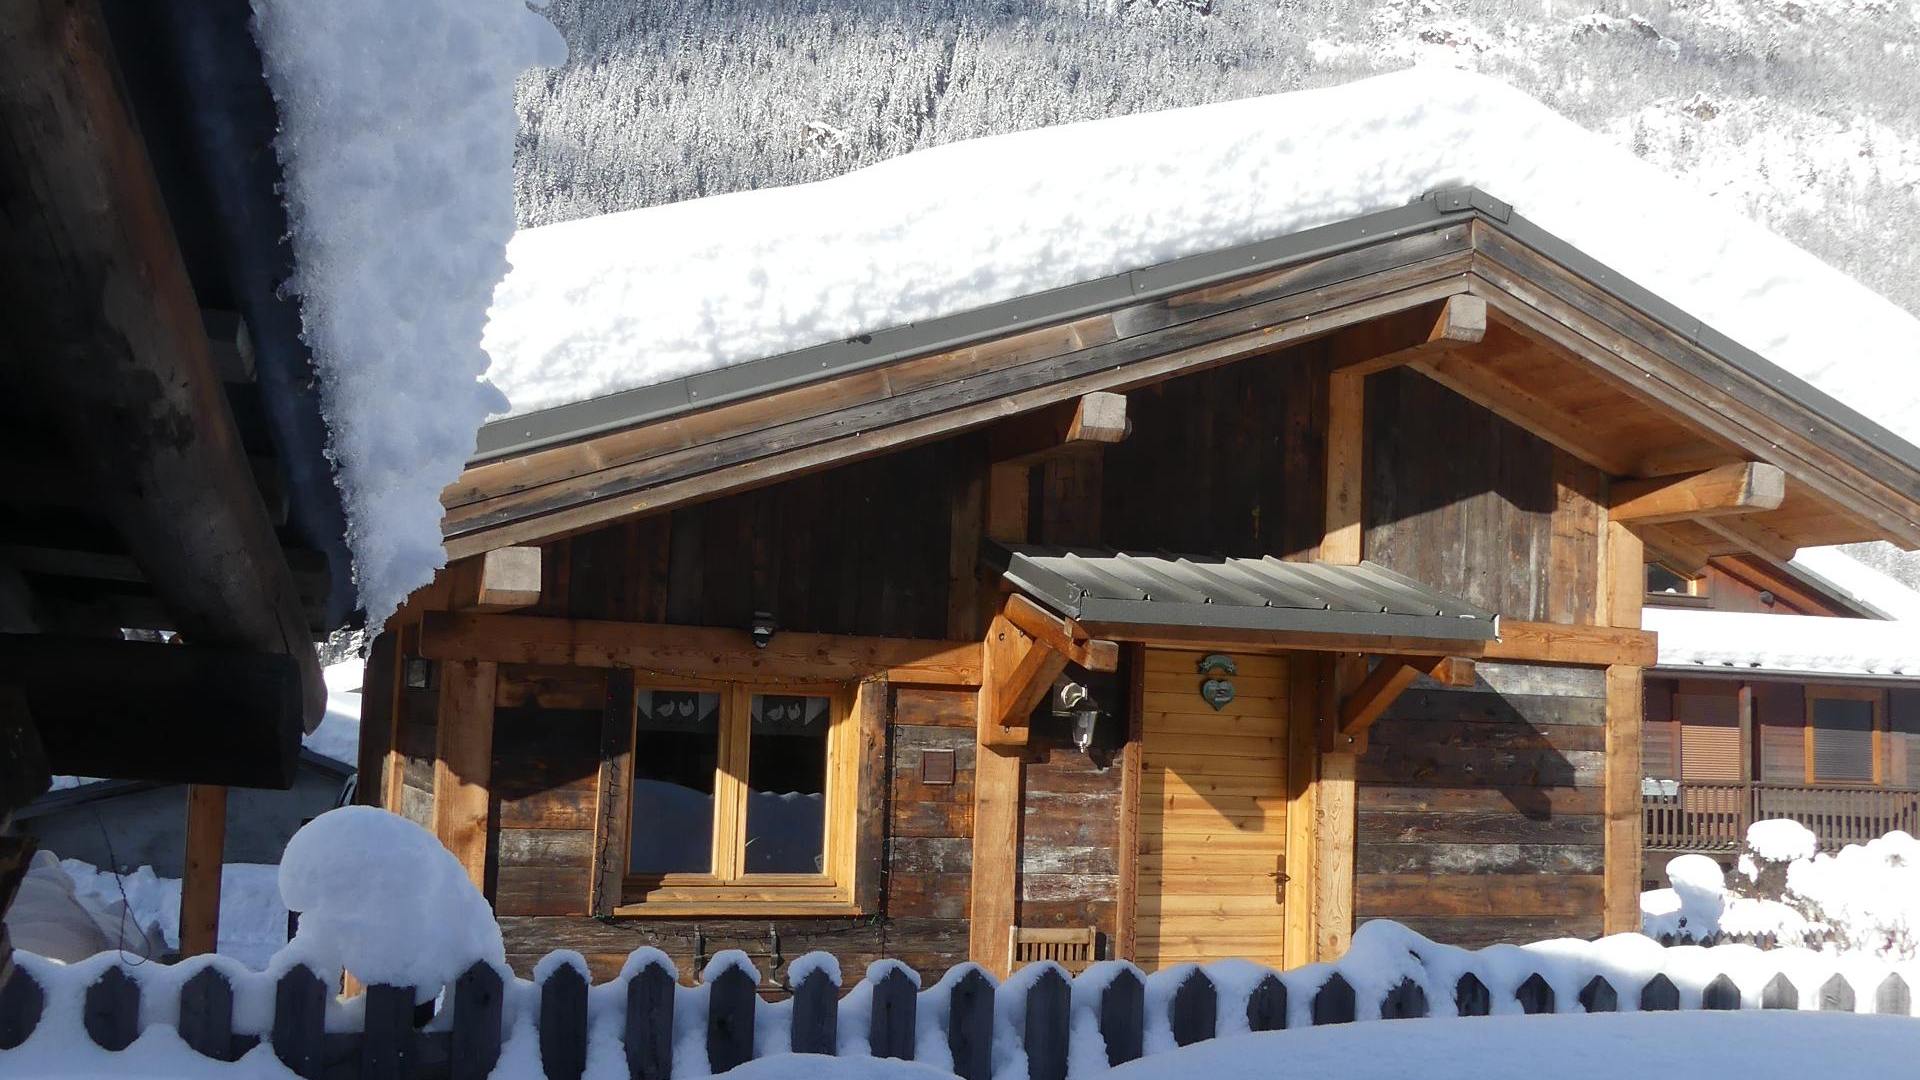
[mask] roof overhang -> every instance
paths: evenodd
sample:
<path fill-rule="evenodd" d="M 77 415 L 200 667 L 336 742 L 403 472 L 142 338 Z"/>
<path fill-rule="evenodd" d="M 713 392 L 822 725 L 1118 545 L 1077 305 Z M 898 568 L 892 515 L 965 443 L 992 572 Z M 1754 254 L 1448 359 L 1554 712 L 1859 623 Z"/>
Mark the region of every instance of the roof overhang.
<path fill-rule="evenodd" d="M 1496 386 L 1470 361 L 1426 373 L 1615 476 L 1661 476 L 1731 460 L 1763 460 L 1782 467 L 1789 479 L 1789 506 L 1749 520 L 1736 539 L 1675 524 L 1667 549 L 1716 553 L 1881 537 L 1920 547 L 1920 449 L 1553 236 L 1484 191 L 1439 192 L 1404 207 L 1235 248 L 1211 252 L 970 311 L 490 423 L 466 474 L 444 493 L 444 530 L 452 557 L 567 535 L 619 518 L 709 498 L 978 427 L 1092 391 L 1128 389 L 1422 310 L 1464 293 L 1485 299 L 1494 337 L 1524 342 L 1685 434 L 1688 441 L 1655 455 L 1592 430 L 1591 422 L 1547 407 L 1523 385 Z"/>

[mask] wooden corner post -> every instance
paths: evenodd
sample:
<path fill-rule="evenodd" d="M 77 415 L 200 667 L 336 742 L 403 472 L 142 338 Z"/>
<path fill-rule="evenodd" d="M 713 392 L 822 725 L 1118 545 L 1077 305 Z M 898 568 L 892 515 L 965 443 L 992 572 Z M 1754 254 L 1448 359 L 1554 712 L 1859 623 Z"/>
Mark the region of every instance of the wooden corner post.
<path fill-rule="evenodd" d="M 1635 931 L 1640 927 L 1639 900 L 1642 872 L 1642 723 L 1644 712 L 1644 670 L 1638 665 L 1614 664 L 1606 668 L 1605 687 L 1604 896 L 1603 931 L 1610 934 Z M 1619 522 L 1608 521 L 1604 541 L 1602 615 L 1612 627 L 1639 628 L 1645 586 L 1644 547 L 1639 537 Z"/>
<path fill-rule="evenodd" d="M 1299 956 L 1299 962 L 1335 960 L 1347 950 L 1353 930 L 1357 747 L 1338 738 L 1342 695 L 1355 689 L 1365 674 L 1364 658 L 1356 654 L 1340 654 L 1302 667 L 1314 671 L 1312 711 L 1292 718 L 1291 723 L 1310 723 L 1319 754 L 1312 784 L 1313 857 L 1312 956 Z M 1325 524 L 1318 557 L 1322 562 L 1357 565 L 1364 556 L 1365 370 L 1337 370 L 1330 374 L 1326 455 Z M 1303 705 L 1309 700 L 1303 692 L 1293 700 Z"/>
<path fill-rule="evenodd" d="M 436 837 L 459 859 L 477 888 L 484 890 L 489 825 L 490 775 L 497 667 L 492 661 L 449 661 L 442 663 L 437 724 L 432 821 Z"/>

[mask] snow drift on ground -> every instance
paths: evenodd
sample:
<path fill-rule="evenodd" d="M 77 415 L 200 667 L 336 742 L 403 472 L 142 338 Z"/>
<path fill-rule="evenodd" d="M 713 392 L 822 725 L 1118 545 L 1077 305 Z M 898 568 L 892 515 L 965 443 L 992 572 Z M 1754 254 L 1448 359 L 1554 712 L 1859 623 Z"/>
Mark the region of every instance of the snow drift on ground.
<path fill-rule="evenodd" d="M 1817 675 L 1920 676 L 1920 622 L 1672 608 L 1649 605 L 1643 613 L 1643 627 L 1657 633 L 1658 665 L 1666 669 L 1711 668 Z"/>
<path fill-rule="evenodd" d="M 365 665 L 363 659 L 356 658 L 327 666 L 323 672 L 327 693 L 326 709 L 321 724 L 303 737 L 303 744 L 307 749 L 350 768 L 357 767 L 359 748 L 359 728 L 361 713 L 361 692 Z"/>
<path fill-rule="evenodd" d="M 269 864 L 227 863 L 222 870 L 218 952 L 256 970 L 264 968 L 275 952 L 286 943 L 287 909 L 280 899 L 277 866 Z M 79 898 L 109 908 L 124 902 L 131 925 L 125 933 L 130 939 L 145 935 L 151 942 L 153 955 L 179 950 L 180 879 L 158 876 L 149 865 L 124 874 L 103 870 L 77 858 L 59 862 L 72 881 Z"/>
<path fill-rule="evenodd" d="M 521 0 L 327 0 L 254 0 L 255 32 L 282 124 L 275 146 L 286 176 L 285 197 L 297 270 L 288 287 L 301 297 L 305 339 L 313 351 L 346 513 L 356 581 L 369 626 L 379 626 L 402 598 L 443 564 L 438 495 L 471 453 L 478 424 L 502 399 L 482 378 L 488 365 L 478 345 L 490 294 L 507 269 L 503 249 L 513 229 L 512 163 L 517 127 L 513 105 L 514 80 L 529 66 L 564 62 L 565 47 L 552 27 Z"/>
<path fill-rule="evenodd" d="M 1420 68 L 1335 87 L 1023 132 L 922 150 L 817 184 L 728 195 L 524 230 L 508 248 L 514 268 L 497 292 L 485 340 L 494 378 L 518 414 L 906 323 L 1402 205 L 1436 188 L 1475 183 L 1612 268 L 1909 439 L 1920 442 L 1920 322 L 1811 256 L 1498 81 L 1452 70 Z"/>

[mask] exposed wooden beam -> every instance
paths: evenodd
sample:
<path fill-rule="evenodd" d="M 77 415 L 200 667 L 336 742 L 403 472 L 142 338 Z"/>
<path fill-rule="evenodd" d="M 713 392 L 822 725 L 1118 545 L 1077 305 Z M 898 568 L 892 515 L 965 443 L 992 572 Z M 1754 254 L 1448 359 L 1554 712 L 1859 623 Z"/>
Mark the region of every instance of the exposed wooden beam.
<path fill-rule="evenodd" d="M 0 217 L 0 294 L 7 296 L 8 318 L 0 322 L 0 350 L 36 360 L 11 365 L 9 391 L 49 417 L 85 472 L 82 478 L 180 629 L 198 645 L 291 656 L 298 670 L 302 719 L 317 724 L 325 708 L 325 688 L 295 583 L 255 483 L 215 365 L 198 304 L 143 140 L 122 97 L 111 44 L 97 5 L 25 0 L 0 25 L 0 138 L 0 189 L 19 194 Z"/>
<path fill-rule="evenodd" d="M 1633 475 L 1637 465 L 1630 452 L 1615 447 L 1610 439 L 1595 430 L 1588 423 L 1545 400 L 1537 394 L 1487 370 L 1471 353 L 1459 352 L 1419 358 L 1411 365 L 1422 374 L 1611 475 Z"/>
<path fill-rule="evenodd" d="M 1784 471 L 1776 466 L 1758 462 L 1739 462 L 1685 475 L 1615 482 L 1611 490 L 1610 519 L 1623 524 L 1651 524 L 1777 509 L 1784 499 L 1786 487 Z"/>
<path fill-rule="evenodd" d="M 510 615 L 427 611 L 422 617 L 418 655 L 440 661 L 486 660 L 502 663 L 633 668 L 637 673 L 695 678 L 783 680 L 798 682 L 853 682 L 880 673 L 896 684 L 969 687 L 981 685 L 981 643 L 810 634 L 782 631 L 773 635 L 764 648 L 755 648 L 747 630 Z"/>
<path fill-rule="evenodd" d="M 982 647 L 981 687 L 977 697 L 978 740 L 983 747 L 1010 748 L 1026 746 L 1029 738 L 1028 718 L 1069 662 L 1067 654 L 1024 632 L 1003 612 L 992 619 Z"/>
<path fill-rule="evenodd" d="M 432 822 L 435 835 L 462 864 L 476 888 L 485 889 L 485 868 L 490 815 L 492 740 L 497 671 L 495 663 L 484 661 L 457 661 L 443 664 L 435 729 L 436 737 Z"/>
<path fill-rule="evenodd" d="M 1087 451 L 1124 441 L 1131 429 L 1125 394 L 1098 390 L 1062 404 L 1039 410 L 1002 423 L 988 430 L 989 457 L 996 463 L 1034 464 L 1054 455 Z"/>
<path fill-rule="evenodd" d="M 1704 517 L 1697 520 L 1700 526 L 1724 538 L 1739 549 L 1753 554 L 1776 564 L 1784 565 L 1795 557 L 1799 547 L 1798 543 L 1781 535 L 1758 521 L 1746 518 Z"/>
<path fill-rule="evenodd" d="M 48 764 L 55 773 L 175 782 L 287 788 L 294 779 L 301 731 L 300 672 L 293 658 L 281 653 L 251 653 L 203 646 L 44 635 L 0 635 L 0 685 L 12 685 L 23 695 L 45 749 Z"/>
<path fill-rule="evenodd" d="M 1501 620 L 1499 640 L 1487 643 L 1480 655 L 1485 660 L 1508 660 L 1595 666 L 1618 664 L 1652 666 L 1657 660 L 1655 634 L 1632 628 L 1615 628 Z"/>
<path fill-rule="evenodd" d="M 1359 564 L 1363 555 L 1363 478 L 1365 439 L 1364 422 L 1364 399 L 1365 375 L 1336 370 L 1329 378 L 1329 408 L 1326 449 L 1325 523 L 1317 558 L 1322 562 L 1346 565 Z"/>
<path fill-rule="evenodd" d="M 1119 646 L 1114 641 L 1094 638 L 1078 623 L 1046 610 L 1024 595 L 1014 594 L 1008 598 L 1003 612 L 1011 622 L 1025 633 L 1064 655 L 1073 663 L 1094 672 L 1111 672 L 1118 667 Z"/>
<path fill-rule="evenodd" d="M 1319 657 L 1320 678 L 1315 681 L 1315 708 L 1310 713 L 1322 751 L 1318 756 L 1318 770 L 1311 803 L 1314 815 L 1314 852 L 1313 955 L 1300 960 L 1332 963 L 1340 959 L 1350 946 L 1354 927 L 1354 882 L 1357 824 L 1357 754 L 1345 749 L 1326 750 L 1338 741 L 1333 737 L 1342 695 L 1361 681 L 1359 653 Z"/>
<path fill-rule="evenodd" d="M 1448 657 L 1391 655 L 1381 657 L 1376 665 L 1341 702 L 1338 722 L 1334 729 L 1335 744 L 1327 749 L 1363 754 L 1366 748 L 1366 733 L 1376 719 L 1420 676 L 1430 676 L 1446 685 L 1471 686 L 1474 678 L 1472 661 Z"/>
<path fill-rule="evenodd" d="M 542 549 L 531 546 L 494 549 L 457 563 L 448 571 L 453 577 L 452 605 L 454 610 L 477 612 L 500 612 L 520 609 L 538 604 L 542 593 Z"/>
<path fill-rule="evenodd" d="M 1483 341 L 1487 330 L 1487 308 L 1484 299 L 1464 293 L 1443 300 L 1436 315 L 1425 309 L 1344 332 L 1332 342 L 1333 364 L 1343 373 L 1361 376 L 1435 357 Z"/>
<path fill-rule="evenodd" d="M 1600 584 L 1600 618 L 1608 627 L 1637 631 L 1642 625 L 1642 610 L 1646 588 L 1645 547 L 1641 538 L 1623 524 L 1609 520 L 1603 535 L 1603 561 Z M 1652 666 L 1655 660 L 1643 656 L 1638 659 L 1618 658 L 1615 663 L 1637 663 L 1641 666 Z"/>
<path fill-rule="evenodd" d="M 1661 526 L 1641 526 L 1633 531 L 1641 538 L 1647 556 L 1675 573 L 1687 578 L 1696 578 L 1704 574 L 1712 556 L 1705 550 L 1681 537 L 1672 530 Z"/>
<path fill-rule="evenodd" d="M 227 818 L 227 790 L 226 786 L 193 784 L 187 787 L 184 855 L 179 917 L 179 949 L 184 957 L 217 952 L 222 879 Z"/>

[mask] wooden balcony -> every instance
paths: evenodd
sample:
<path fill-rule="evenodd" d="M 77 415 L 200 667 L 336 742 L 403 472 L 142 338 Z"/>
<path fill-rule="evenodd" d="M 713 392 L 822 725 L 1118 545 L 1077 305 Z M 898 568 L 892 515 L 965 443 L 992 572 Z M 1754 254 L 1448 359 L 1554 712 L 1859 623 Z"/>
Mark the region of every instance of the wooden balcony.
<path fill-rule="evenodd" d="M 1747 827 L 1756 821 L 1786 817 L 1804 824 L 1818 836 L 1822 851 L 1835 851 L 1848 844 L 1863 843 L 1897 829 L 1920 836 L 1920 790 L 1860 786 L 1648 781 L 1643 788 L 1644 849 L 1665 852 L 1732 852 L 1742 850 Z"/>

